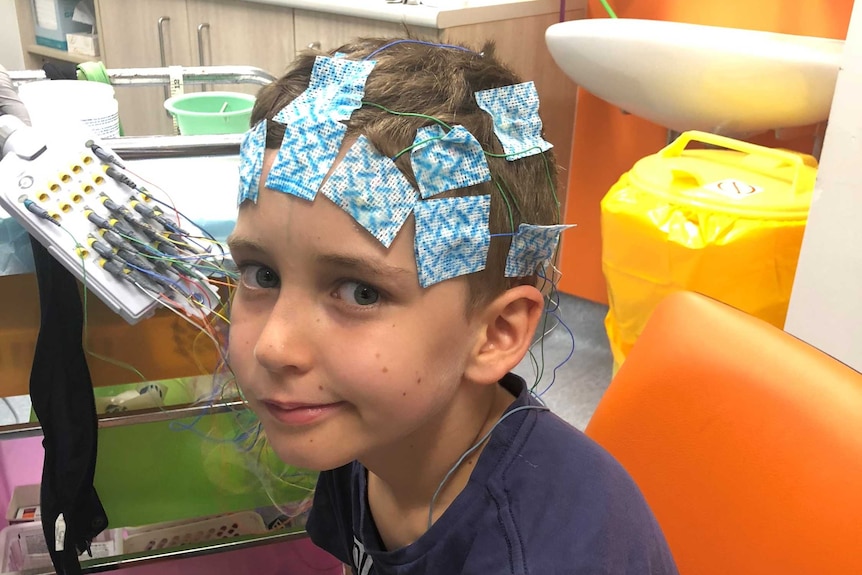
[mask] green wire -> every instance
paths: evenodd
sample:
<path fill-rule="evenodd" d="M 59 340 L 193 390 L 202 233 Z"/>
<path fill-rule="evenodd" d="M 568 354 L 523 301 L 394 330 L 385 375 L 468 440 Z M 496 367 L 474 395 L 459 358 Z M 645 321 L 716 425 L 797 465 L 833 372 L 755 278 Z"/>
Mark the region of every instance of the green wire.
<path fill-rule="evenodd" d="M 553 182 L 553 178 L 551 175 L 550 166 L 546 156 L 540 147 L 536 146 L 517 153 L 519 154 L 538 149 L 543 160 L 547 179 L 555 202 L 557 221 L 561 221 L 560 203 L 556 194 L 556 190 Z M 486 156 L 498 158 L 506 158 L 516 154 L 497 154 L 485 151 Z"/>
<path fill-rule="evenodd" d="M 556 285 L 554 274 L 559 262 L 560 253 L 559 244 L 554 253 L 550 271 L 551 278 L 543 277 L 543 289 L 549 282 L 552 288 L 547 297 L 548 303 L 556 303 L 557 310 L 559 308 L 559 299 L 555 302 L 552 300 L 555 293 L 559 295 Z M 544 340 L 548 321 L 550 313 L 546 311 L 544 314 L 542 332 L 541 348 L 542 366 L 542 373 L 544 370 Z M 541 378 L 539 377 L 536 382 L 536 388 Z M 558 323 L 562 322 L 562 318 L 557 318 Z"/>
<path fill-rule="evenodd" d="M 499 178 L 500 182 L 505 188 L 511 199 L 519 215 L 524 214 L 519 205 L 515 196 L 511 191 L 503 178 Z"/>
<path fill-rule="evenodd" d="M 421 118 L 435 122 L 448 130 L 452 130 L 452 127 L 443 121 L 437 118 L 419 113 L 403 112 L 394 111 L 381 105 L 366 101 L 362 101 L 362 104 L 374 107 L 394 115 L 400 116 Z"/>
<path fill-rule="evenodd" d="M 539 341 L 540 349 L 538 360 L 531 347 L 528 351 L 528 356 L 536 376 L 530 392 L 536 392 L 542 377 L 545 367 L 545 354 L 544 341 L 550 314 L 546 311 L 543 315 L 542 328 L 542 334 Z M 543 150 L 539 146 L 535 146 L 519 153 L 537 150 L 541 154 L 549 187 L 553 197 L 556 210 L 557 223 L 561 221 L 560 204 L 552 176 L 549 162 Z M 448 130 L 453 129 L 450 125 L 434 117 L 418 113 L 398 112 L 372 102 L 362 101 L 363 105 L 371 106 L 397 116 L 415 117 L 424 119 L 434 122 Z M 494 178 L 494 182 L 506 204 L 512 233 L 515 233 L 514 219 L 512 207 L 509 201 L 509 195 L 511 195 L 511 199 L 519 213 L 523 213 L 516 199 L 507 186 L 508 194 L 503 189 L 505 183 L 501 184 L 500 179 Z M 415 143 L 397 153 L 392 159 L 396 159 L 415 148 L 430 142 L 442 139 L 442 135 Z M 618 18 L 606 0 L 600 0 L 611 18 Z M 483 150 L 486 156 L 506 159 L 513 154 L 497 154 Z M 551 282 L 552 290 L 547 297 L 549 304 L 556 287 L 552 277 Z M 559 249 L 556 249 L 552 265 L 555 270 L 559 255 Z M 543 289 L 549 280 L 544 278 Z"/>
<path fill-rule="evenodd" d="M 612 8 L 607 1 L 608 0 L 600 0 L 601 3 L 610 17 L 616 20 L 617 16 Z"/>
<path fill-rule="evenodd" d="M 530 392 L 534 394 L 538 387 L 541 377 L 541 373 L 539 370 L 539 366 L 534 353 L 530 348 L 528 352 L 531 365 L 535 374 L 535 378 L 533 384 L 531 385 Z"/>
<path fill-rule="evenodd" d="M 221 268 L 215 265 L 197 264 L 189 264 L 193 267 L 200 270 L 207 270 L 222 273 L 227 277 L 231 279 L 236 280 L 240 277 L 238 274 L 229 270 L 225 268 Z"/>
<path fill-rule="evenodd" d="M 451 126 L 445 122 L 435 117 L 419 113 L 403 112 L 394 111 L 386 107 L 372 102 L 362 101 L 362 104 L 374 107 L 396 116 L 413 117 L 425 119 L 436 123 L 449 131 L 453 130 Z M 402 155 L 417 147 L 433 141 L 442 139 L 444 136 L 437 136 L 413 144 L 397 153 L 392 159 L 397 159 Z"/>
<path fill-rule="evenodd" d="M 70 236 L 75 245 L 76 251 L 81 261 L 83 292 L 83 348 L 85 352 L 95 358 L 115 366 L 131 371 L 140 377 L 142 381 L 148 380 L 139 370 L 127 363 L 112 359 L 97 353 L 90 350 L 88 344 L 88 295 L 86 265 L 85 258 L 82 251 L 87 249 L 80 244 L 71 232 L 57 222 L 55 222 L 60 228 Z"/>
<path fill-rule="evenodd" d="M 509 218 L 510 222 L 510 228 L 513 235 L 515 234 L 515 228 L 513 215 L 511 206 L 508 199 L 506 194 L 503 189 L 500 183 L 495 179 L 494 181 L 498 189 L 506 204 Z"/>
<path fill-rule="evenodd" d="M 176 265 L 182 269 L 182 271 L 188 275 L 192 275 L 191 271 L 186 262 L 169 257 L 162 257 L 140 253 L 143 257 L 165 261 L 168 261 Z M 147 243 L 137 238 L 114 231 L 121 237 L 130 241 L 143 245 L 150 246 Z M 165 239 L 165 243 L 170 240 Z"/>
<path fill-rule="evenodd" d="M 546 311 L 543 315 L 542 326 L 541 330 L 542 332 L 540 344 L 540 354 L 539 356 L 541 360 L 540 364 L 540 368 L 537 372 L 537 376 L 534 389 L 531 391 L 535 392 L 541 380 L 541 378 L 544 374 L 545 366 L 545 349 L 544 345 L 546 336 L 549 313 Z"/>
<path fill-rule="evenodd" d="M 405 153 L 410 151 L 415 148 L 436 140 L 441 140 L 444 136 L 437 136 L 418 142 L 417 142 L 406 148 L 397 153 L 392 159 L 395 160 Z"/>
<path fill-rule="evenodd" d="M 215 265 L 211 265 L 200 263 L 195 263 L 166 256 L 157 256 L 153 254 L 138 253 L 139 255 L 147 259 L 170 262 L 174 263 L 183 268 L 184 273 L 191 275 L 191 268 L 208 270 L 220 272 L 233 279 L 237 279 L 238 275 L 230 271 L 225 268 L 221 268 Z M 132 242 L 147 246 L 150 244 L 135 237 L 126 235 L 119 232 L 115 232 L 120 236 Z M 170 241 L 166 238 L 166 242 Z"/>
<path fill-rule="evenodd" d="M 362 104 L 374 107 L 394 115 L 401 116 L 422 118 L 434 122 L 448 130 L 452 130 L 451 126 L 445 122 L 435 117 L 419 113 L 403 112 L 395 111 L 376 103 L 366 101 L 362 101 Z M 544 162 L 546 174 L 552 194 L 554 198 L 557 215 L 557 220 L 561 222 L 560 204 L 553 181 L 548 160 L 543 151 L 538 145 L 521 152 L 538 150 L 542 157 Z M 438 136 L 414 144 L 398 152 L 393 158 L 393 160 L 417 147 L 442 138 Z M 512 154 L 496 154 L 482 150 L 489 157 L 506 158 Z M 605 0 L 601 0 L 615 19 L 616 16 Z"/>

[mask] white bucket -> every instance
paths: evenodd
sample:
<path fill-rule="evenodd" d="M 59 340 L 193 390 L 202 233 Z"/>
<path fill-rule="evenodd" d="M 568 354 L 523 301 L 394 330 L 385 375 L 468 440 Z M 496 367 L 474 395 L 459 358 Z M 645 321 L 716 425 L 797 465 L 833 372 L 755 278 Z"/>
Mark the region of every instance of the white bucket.
<path fill-rule="evenodd" d="M 19 96 L 27 109 L 34 127 L 44 129 L 50 129 L 73 120 L 78 120 L 84 123 L 100 138 L 119 137 L 119 125 L 118 104 L 114 96 L 114 88 L 108 84 L 97 82 L 74 80 L 50 80 L 26 83 L 18 87 Z"/>

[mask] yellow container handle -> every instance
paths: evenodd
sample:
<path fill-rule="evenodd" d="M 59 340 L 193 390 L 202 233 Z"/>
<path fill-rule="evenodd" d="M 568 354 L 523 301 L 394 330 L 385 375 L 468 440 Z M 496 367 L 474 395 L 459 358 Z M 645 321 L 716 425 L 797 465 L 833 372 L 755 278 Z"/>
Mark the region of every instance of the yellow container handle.
<path fill-rule="evenodd" d="M 707 132 L 693 130 L 684 132 L 673 142 L 660 151 L 659 155 L 663 158 L 670 158 L 679 157 L 691 142 L 697 142 L 720 147 L 752 155 L 757 155 L 777 160 L 793 167 L 793 176 L 790 188 L 794 196 L 798 194 L 802 179 L 802 171 L 807 164 L 803 156 L 787 151 L 763 146 Z"/>

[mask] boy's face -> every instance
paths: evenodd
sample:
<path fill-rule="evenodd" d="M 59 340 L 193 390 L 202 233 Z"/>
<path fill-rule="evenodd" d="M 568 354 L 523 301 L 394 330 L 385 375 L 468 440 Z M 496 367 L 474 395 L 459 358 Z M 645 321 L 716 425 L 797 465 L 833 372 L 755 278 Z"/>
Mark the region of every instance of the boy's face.
<path fill-rule="evenodd" d="M 229 354 L 231 367 L 252 409 L 258 414 L 274 451 L 287 463 L 319 471 L 409 446 L 439 424 L 460 386 L 467 361 L 476 346 L 478 327 L 466 314 L 468 286 L 464 277 L 443 281 L 423 290 L 419 285 L 413 248 L 414 234 L 412 218 L 408 220 L 388 250 L 349 216 L 320 193 L 313 203 L 261 186 L 257 204 L 243 203 L 230 241 L 232 254 L 240 268 L 241 280 L 232 304 Z M 267 150 L 261 182 L 265 181 L 276 152 Z"/>

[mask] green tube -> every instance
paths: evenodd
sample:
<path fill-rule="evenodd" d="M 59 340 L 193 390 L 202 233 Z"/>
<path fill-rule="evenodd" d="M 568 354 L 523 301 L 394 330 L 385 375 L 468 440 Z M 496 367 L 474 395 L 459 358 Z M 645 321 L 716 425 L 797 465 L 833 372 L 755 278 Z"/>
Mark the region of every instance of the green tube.
<path fill-rule="evenodd" d="M 600 0 L 601 3 L 610 17 L 611 18 L 617 18 L 617 16 L 614 11 L 609 4 L 607 0 Z"/>

